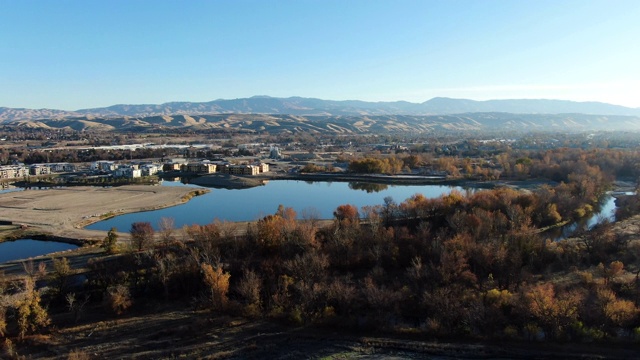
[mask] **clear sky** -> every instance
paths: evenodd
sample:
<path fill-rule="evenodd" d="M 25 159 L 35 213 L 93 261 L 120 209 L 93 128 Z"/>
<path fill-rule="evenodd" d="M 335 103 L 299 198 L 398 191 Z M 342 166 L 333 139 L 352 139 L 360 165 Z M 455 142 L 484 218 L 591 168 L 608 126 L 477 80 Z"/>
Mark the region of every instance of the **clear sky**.
<path fill-rule="evenodd" d="M 205 101 L 267 95 L 278 97 L 298 96 L 337 100 L 398 101 L 422 102 L 437 96 L 474 99 L 539 98 L 605 102 L 640 108 L 640 0 L 386 0 L 227 0 L 223 1 L 61 0 L 0 0 L 0 106 L 72 110 L 121 104 L 161 103 L 171 101 Z"/>

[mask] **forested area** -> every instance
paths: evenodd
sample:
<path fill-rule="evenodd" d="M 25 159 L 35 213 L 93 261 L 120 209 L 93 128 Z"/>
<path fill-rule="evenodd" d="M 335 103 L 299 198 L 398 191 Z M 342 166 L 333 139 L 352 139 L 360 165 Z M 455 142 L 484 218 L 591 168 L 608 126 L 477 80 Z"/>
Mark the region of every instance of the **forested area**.
<path fill-rule="evenodd" d="M 614 177 L 619 176 L 637 176 L 640 172 L 637 160 L 637 151 L 631 150 L 597 149 L 585 150 L 573 148 L 558 148 L 541 151 L 503 149 L 493 154 L 486 154 L 473 157 L 447 156 L 436 156 L 430 151 L 384 155 L 366 155 L 340 158 L 338 161 L 348 162 L 348 171 L 353 173 L 378 174 L 392 174 L 409 173 L 413 171 L 432 171 L 452 177 L 461 177 L 478 180 L 514 179 L 519 180 L 542 177 L 557 182 L 568 182 L 570 174 L 580 174 L 585 177 L 596 176 Z M 309 169 L 311 173 L 319 169 Z"/>
<path fill-rule="evenodd" d="M 53 269 L 31 270 L 25 284 L 5 284 L 0 310 L 0 335 L 21 336 L 46 330 L 51 322 L 48 313 L 74 311 L 79 321 L 87 308 L 119 316 L 151 304 L 178 302 L 224 314 L 281 320 L 287 323 L 429 335 L 440 338 L 581 341 L 638 340 L 640 336 L 640 240 L 615 233 L 611 224 L 602 224 L 571 239 L 558 240 L 545 233 L 546 228 L 584 218 L 598 209 L 600 199 L 616 176 L 638 177 L 637 153 L 621 151 L 560 149 L 499 158 L 507 175 L 546 178 L 549 184 L 527 191 L 503 187 L 492 189 L 452 193 L 431 199 L 418 194 L 398 203 L 389 197 L 381 205 L 359 209 L 347 203 L 336 208 L 330 225 L 323 227 L 314 215 L 284 206 L 239 232 L 239 224 L 219 222 L 174 229 L 171 219 L 165 219 L 156 232 L 149 223 L 133 223 L 131 229 L 131 248 L 122 249 L 115 231 L 109 232 L 103 245 L 108 256 L 92 258 L 84 286 L 71 286 L 69 264 L 56 259 Z M 640 202 L 636 194 L 621 204 L 620 214 L 626 217 L 636 214 Z M 35 280 L 45 278 L 51 285 L 43 295 L 34 289 Z"/>

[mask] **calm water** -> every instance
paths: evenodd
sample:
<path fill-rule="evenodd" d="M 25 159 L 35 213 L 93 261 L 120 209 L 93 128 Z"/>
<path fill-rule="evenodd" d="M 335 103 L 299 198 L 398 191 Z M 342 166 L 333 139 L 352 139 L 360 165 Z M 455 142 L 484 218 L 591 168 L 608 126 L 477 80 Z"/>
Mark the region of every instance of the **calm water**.
<path fill-rule="evenodd" d="M 333 212 L 339 205 L 350 204 L 359 207 L 384 204 L 384 198 L 390 196 L 398 203 L 403 201 L 417 193 L 421 193 L 426 197 L 433 198 L 450 192 L 454 187 L 429 185 L 389 185 L 337 182 L 310 182 L 286 180 L 271 181 L 264 186 L 238 190 L 220 189 L 211 189 L 211 193 L 191 199 L 188 203 L 174 207 L 147 212 L 127 214 L 89 225 L 87 229 L 108 231 L 111 227 L 115 227 L 120 231 L 128 231 L 133 222 L 148 221 L 156 228 L 162 217 L 173 218 L 176 228 L 186 225 L 211 223 L 214 219 L 233 221 L 251 221 L 276 212 L 279 204 L 295 209 L 299 217 L 306 211 L 315 211 L 319 218 L 333 218 Z M 196 186 L 164 181 L 162 186 Z"/>
<path fill-rule="evenodd" d="M 14 192 L 18 191 L 22 191 L 25 189 L 11 186 L 8 187 L 4 187 L 0 188 L 0 194 Z"/>
<path fill-rule="evenodd" d="M 77 248 L 77 245 L 58 242 L 27 239 L 19 239 L 19 240 L 4 242 L 0 243 L 0 263 L 16 260 L 26 259 L 28 258 L 47 254 Z"/>
<path fill-rule="evenodd" d="M 551 229 L 545 233 L 549 239 L 561 240 L 570 237 L 580 229 L 589 230 L 598 224 L 604 221 L 613 222 L 617 221 L 615 215 L 617 208 L 615 204 L 615 197 L 608 195 L 602 200 L 599 210 L 590 217 L 564 226 L 560 228 Z"/>

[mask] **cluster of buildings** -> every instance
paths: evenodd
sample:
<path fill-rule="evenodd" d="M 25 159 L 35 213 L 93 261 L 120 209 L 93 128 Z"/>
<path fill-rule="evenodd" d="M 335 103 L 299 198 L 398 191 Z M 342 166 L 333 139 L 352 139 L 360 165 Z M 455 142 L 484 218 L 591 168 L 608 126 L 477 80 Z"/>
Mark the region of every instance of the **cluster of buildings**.
<path fill-rule="evenodd" d="M 33 164 L 28 166 L 19 162 L 18 164 L 0 166 L 0 179 L 11 179 L 22 178 L 31 175 L 45 175 L 55 173 L 71 172 L 75 171 L 75 165 L 70 163 L 55 163 Z"/>
<path fill-rule="evenodd" d="M 22 165 L 6 165 L 4 166 L 0 166 L 0 179 L 12 179 L 24 177 L 28 175 L 28 171 L 26 166 Z"/>
<path fill-rule="evenodd" d="M 234 164 L 224 161 L 211 161 L 205 160 L 188 162 L 184 159 L 177 159 L 163 164 L 147 162 L 135 162 L 123 164 L 112 161 L 95 161 L 90 164 L 89 171 L 95 173 L 112 176 L 116 178 L 137 178 L 154 175 L 161 171 L 168 172 L 179 172 L 195 174 L 209 174 L 218 173 L 240 175 L 257 175 L 269 171 L 269 165 L 265 163 L 247 164 Z M 32 175 L 46 175 L 56 173 L 68 173 L 77 171 L 76 165 L 69 163 L 51 163 L 27 165 L 21 163 L 17 164 L 0 166 L 0 180 L 9 179 L 17 179 Z"/>
<path fill-rule="evenodd" d="M 221 161 L 213 161 L 205 160 L 194 162 L 183 162 L 175 160 L 164 164 L 162 170 L 165 172 L 172 172 L 176 171 L 189 173 L 204 174 L 210 174 L 217 173 L 239 175 L 257 175 L 269 171 L 269 165 L 265 163 L 247 164 L 230 164 L 229 162 Z"/>
<path fill-rule="evenodd" d="M 98 161 L 91 163 L 90 169 L 93 171 L 111 174 L 117 178 L 139 178 L 145 176 L 151 176 L 157 174 L 161 169 L 160 165 L 152 163 L 138 163 L 118 164 L 113 161 Z"/>

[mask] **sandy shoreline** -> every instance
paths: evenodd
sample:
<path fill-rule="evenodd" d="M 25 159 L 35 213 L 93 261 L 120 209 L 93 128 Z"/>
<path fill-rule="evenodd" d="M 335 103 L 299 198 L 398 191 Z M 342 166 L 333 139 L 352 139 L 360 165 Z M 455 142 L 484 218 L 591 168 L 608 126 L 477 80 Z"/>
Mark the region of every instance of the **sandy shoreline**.
<path fill-rule="evenodd" d="M 189 195 L 195 189 L 182 187 L 172 187 L 137 185 L 127 185 L 118 187 L 107 188 L 93 187 L 78 187 L 58 188 L 43 190 L 27 190 L 0 194 L 0 220 L 9 221 L 16 225 L 24 224 L 30 232 L 41 230 L 44 233 L 64 237 L 95 240 L 104 238 L 106 232 L 82 229 L 85 226 L 111 216 L 128 213 L 152 210 L 177 205 L 188 201 Z"/>

